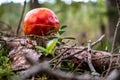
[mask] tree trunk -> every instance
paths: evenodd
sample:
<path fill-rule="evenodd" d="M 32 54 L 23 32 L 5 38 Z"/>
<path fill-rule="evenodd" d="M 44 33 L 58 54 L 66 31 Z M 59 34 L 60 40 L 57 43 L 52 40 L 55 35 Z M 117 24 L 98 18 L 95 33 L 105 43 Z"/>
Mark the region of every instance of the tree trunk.
<path fill-rule="evenodd" d="M 107 11 L 108 15 L 107 13 L 108 17 L 108 27 L 109 25 L 108 30 L 108 37 L 111 43 L 113 39 L 113 38 L 116 25 L 119 17 L 118 18 L 118 14 L 117 7 L 116 0 L 107 0 Z M 120 43 L 120 32 L 118 29 L 117 38 L 116 36 L 116 41 L 115 41 L 118 46 Z"/>

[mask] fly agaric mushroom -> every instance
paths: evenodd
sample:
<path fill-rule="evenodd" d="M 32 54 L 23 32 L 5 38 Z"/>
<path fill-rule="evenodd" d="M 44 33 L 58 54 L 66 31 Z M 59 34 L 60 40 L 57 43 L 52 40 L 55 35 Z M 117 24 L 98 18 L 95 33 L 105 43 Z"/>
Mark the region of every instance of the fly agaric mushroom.
<path fill-rule="evenodd" d="M 28 12 L 25 17 L 24 21 L 24 25 L 23 30 L 25 35 L 35 35 L 42 36 L 46 36 L 50 34 L 49 32 L 53 30 L 58 30 L 60 25 L 60 23 L 57 17 L 53 11 L 47 8 L 38 8 L 34 9 Z"/>

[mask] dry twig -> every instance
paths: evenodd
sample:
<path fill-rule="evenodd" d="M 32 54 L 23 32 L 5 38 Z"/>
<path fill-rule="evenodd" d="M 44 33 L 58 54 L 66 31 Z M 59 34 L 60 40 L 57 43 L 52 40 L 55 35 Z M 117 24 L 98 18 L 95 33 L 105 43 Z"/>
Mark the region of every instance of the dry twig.
<path fill-rule="evenodd" d="M 77 54 L 82 53 L 84 51 L 88 49 L 88 47 L 84 47 L 83 49 L 77 52 L 67 56 L 66 56 L 61 59 L 65 59 L 70 58 Z M 91 44 L 91 48 L 92 47 L 101 41 L 105 36 L 106 35 L 102 35 L 99 39 Z"/>
<path fill-rule="evenodd" d="M 89 67 L 92 72 L 96 72 L 96 71 L 93 65 L 92 65 L 91 52 L 91 41 L 89 41 L 88 44 L 88 55 L 87 62 Z"/>
<path fill-rule="evenodd" d="M 71 49 L 76 45 L 74 45 L 70 48 L 68 48 L 64 51 L 59 54 L 54 58 L 51 60 L 49 61 L 51 62 L 61 57 L 62 55 L 63 57 L 63 54 L 67 52 L 67 51 Z"/>
<path fill-rule="evenodd" d="M 113 39 L 111 52 L 112 54 L 114 51 L 116 38 L 118 31 L 118 29 L 120 25 L 120 1 L 118 0 L 116 0 L 116 2 L 118 10 L 119 18 L 117 23 L 116 26 Z"/>
<path fill-rule="evenodd" d="M 111 53 L 115 52 L 114 51 L 116 38 L 118 30 L 120 23 L 120 18 L 119 18 L 115 29 L 114 36 L 113 40 L 112 45 Z"/>
<path fill-rule="evenodd" d="M 54 58 L 52 60 L 49 61 L 52 61 L 54 60 L 57 59 L 57 62 L 53 69 L 57 68 L 57 69 L 60 68 L 61 65 L 62 59 L 65 53 L 71 49 L 77 44 L 73 45 L 71 48 L 68 48 L 66 50 L 62 52 L 59 55 Z M 57 58 L 58 58 L 58 59 Z"/>
<path fill-rule="evenodd" d="M 26 5 L 26 0 L 24 2 L 24 4 L 22 12 L 18 25 L 16 32 L 16 37 L 18 35 L 21 24 L 23 17 Z"/>

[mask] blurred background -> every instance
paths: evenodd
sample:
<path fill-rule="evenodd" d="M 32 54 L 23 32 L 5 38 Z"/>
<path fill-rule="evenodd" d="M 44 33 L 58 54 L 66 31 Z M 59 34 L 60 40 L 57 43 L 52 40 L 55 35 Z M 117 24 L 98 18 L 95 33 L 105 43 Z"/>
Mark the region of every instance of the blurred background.
<path fill-rule="evenodd" d="M 67 25 L 67 28 L 65 34 L 64 32 L 64 36 L 68 36 L 75 37 L 76 39 L 77 44 L 80 45 L 87 42 L 89 40 L 95 41 L 96 40 L 103 34 L 106 34 L 107 40 L 111 43 L 112 41 L 115 28 L 116 24 L 118 20 L 118 13 L 115 0 L 26 0 L 27 4 L 26 5 L 24 16 L 30 10 L 34 8 L 41 7 L 45 7 L 49 8 L 55 12 L 59 19 L 62 27 L 62 25 Z M 10 34 L 15 32 L 17 28 L 23 8 L 24 2 L 24 0 L 0 0 L 0 31 L 10 33 Z M 117 43 L 120 43 L 120 31 L 118 31 L 118 34 L 116 40 Z M 22 22 L 20 30 L 20 34 L 22 34 L 22 28 L 23 24 Z"/>

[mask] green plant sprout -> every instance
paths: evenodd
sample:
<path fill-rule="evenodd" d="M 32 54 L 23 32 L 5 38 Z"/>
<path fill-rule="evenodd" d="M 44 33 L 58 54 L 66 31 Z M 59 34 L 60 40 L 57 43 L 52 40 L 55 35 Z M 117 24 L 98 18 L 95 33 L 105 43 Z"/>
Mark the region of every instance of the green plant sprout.
<path fill-rule="evenodd" d="M 38 49 L 42 52 L 44 52 L 46 56 L 49 54 L 53 56 L 54 57 L 56 55 L 54 55 L 56 43 L 57 43 L 57 39 L 53 39 L 55 40 L 51 40 L 47 45 L 46 48 L 45 48 L 41 46 L 36 46 L 37 50 Z"/>
<path fill-rule="evenodd" d="M 58 35 L 53 37 L 49 37 L 49 40 L 51 40 L 47 43 L 46 48 L 45 48 L 41 46 L 37 46 L 35 47 L 41 51 L 42 52 L 46 54 L 44 55 L 48 55 L 49 54 L 53 56 L 54 58 L 55 54 L 54 53 L 56 49 L 55 46 L 60 46 L 63 40 L 64 39 L 68 39 L 75 40 L 75 38 L 71 37 L 61 37 L 62 34 L 66 32 L 65 29 L 67 26 L 61 26 L 59 30 L 55 32 L 57 32 Z M 51 33 L 56 31 L 52 31 L 50 31 L 52 32 L 48 32 Z"/>

